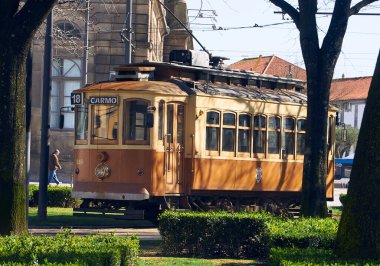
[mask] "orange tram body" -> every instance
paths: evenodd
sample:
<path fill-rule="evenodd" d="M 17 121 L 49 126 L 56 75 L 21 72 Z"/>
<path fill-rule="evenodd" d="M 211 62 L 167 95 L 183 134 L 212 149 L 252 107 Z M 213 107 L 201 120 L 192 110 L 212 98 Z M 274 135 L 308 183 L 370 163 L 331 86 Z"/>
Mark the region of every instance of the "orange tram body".
<path fill-rule="evenodd" d="M 250 72 L 181 65 L 172 63 L 142 63 L 117 68 L 116 80 L 89 85 L 72 92 L 72 102 L 75 106 L 75 150 L 73 196 L 84 199 L 82 208 L 144 209 L 146 213 L 162 208 L 235 209 L 253 210 L 273 207 L 286 209 L 291 204 L 299 202 L 302 186 L 303 159 L 305 150 L 306 96 L 298 91 L 302 86 L 301 81 Z M 334 145 L 335 109 L 329 112 L 328 139 L 326 144 L 329 148 L 328 175 L 326 182 L 327 199 L 333 199 Z"/>

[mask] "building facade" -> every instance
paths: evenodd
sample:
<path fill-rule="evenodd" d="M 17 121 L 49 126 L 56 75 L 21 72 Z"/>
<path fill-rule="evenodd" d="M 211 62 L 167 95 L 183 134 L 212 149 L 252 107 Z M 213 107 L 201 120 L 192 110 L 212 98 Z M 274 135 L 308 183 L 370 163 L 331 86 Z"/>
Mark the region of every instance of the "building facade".
<path fill-rule="evenodd" d="M 108 80 L 112 74 L 114 67 L 126 64 L 126 54 L 129 50 L 128 34 L 130 30 L 127 22 L 130 13 L 132 13 L 132 44 L 131 59 L 132 63 L 147 61 L 163 61 L 165 40 L 169 38 L 175 40 L 178 48 L 186 49 L 192 47 L 191 38 L 187 33 L 184 39 L 182 31 L 170 31 L 168 24 L 168 13 L 162 5 L 163 0 L 133 0 L 132 12 L 129 12 L 127 1 L 123 0 L 115 0 L 108 4 L 100 0 L 91 0 L 89 10 L 86 6 L 67 4 L 58 6 L 53 12 L 53 42 L 51 70 L 50 127 L 50 151 L 57 148 L 61 150 L 61 161 L 64 166 L 60 176 L 67 182 L 71 181 L 73 160 L 74 114 L 71 108 L 71 92 L 87 84 Z M 39 176 L 39 169 L 41 129 L 41 124 L 44 58 L 44 46 L 45 26 L 42 26 L 35 38 L 32 45 L 32 56 L 33 60 L 32 73 L 32 90 L 31 94 L 32 106 L 31 141 L 31 181 L 37 181 Z M 180 0 L 170 1 L 170 5 L 185 24 L 187 23 L 187 6 L 186 1 Z M 63 128 L 60 128 L 60 116 L 64 117 Z M 89 20 L 86 24 L 86 12 L 89 12 Z M 88 46 L 85 45 L 85 40 L 88 35 Z M 86 60 L 86 50 L 88 61 Z"/>
<path fill-rule="evenodd" d="M 336 79 L 332 81 L 330 92 L 330 102 L 341 110 L 338 112 L 339 122 L 353 127 L 359 129 L 361 124 L 369 88 L 373 77 L 357 77 L 355 78 L 346 78 Z"/>

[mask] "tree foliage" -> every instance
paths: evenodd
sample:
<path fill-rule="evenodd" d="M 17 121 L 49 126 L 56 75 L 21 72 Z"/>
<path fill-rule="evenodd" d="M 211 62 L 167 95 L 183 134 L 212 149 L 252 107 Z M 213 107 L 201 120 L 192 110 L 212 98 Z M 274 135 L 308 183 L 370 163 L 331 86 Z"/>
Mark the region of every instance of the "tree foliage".
<path fill-rule="evenodd" d="M 338 158 L 342 158 L 349 155 L 349 154 L 351 150 L 355 150 L 358 137 L 359 133 L 359 129 L 353 127 L 349 125 L 348 125 L 344 127 L 346 128 L 340 127 L 336 127 L 335 134 L 335 139 L 336 143 L 335 150 L 335 157 Z M 346 130 L 346 140 L 343 139 L 344 130 Z"/>
<path fill-rule="evenodd" d="M 26 232 L 26 190 L 24 164 L 25 144 L 25 88 L 26 76 L 25 72 L 26 60 L 29 45 L 34 34 L 57 0 L 30 0 L 26 1 L 16 0 L 2 0 L 0 3 L 0 35 L 2 39 L 0 43 L 0 105 L 2 109 L 0 113 L 0 218 L 0 235 L 6 235 L 11 233 L 22 234 Z"/>
<path fill-rule="evenodd" d="M 380 157 L 379 155 L 380 145 L 380 52 L 370 87 L 364 112 L 351 174 L 346 203 L 345 202 L 338 231 L 336 249 L 337 254 L 346 258 L 380 258 L 380 208 L 379 204 L 380 178 Z"/>
<path fill-rule="evenodd" d="M 328 150 L 327 143 L 327 128 L 329 101 L 330 88 L 335 66 L 342 47 L 343 40 L 347 27 L 349 17 L 356 14 L 365 6 L 378 0 L 363 0 L 352 6 L 350 0 L 338 0 L 334 1 L 334 7 L 329 27 L 321 43 L 318 34 L 319 27 L 317 23 L 318 1 L 314 1 L 298 0 L 298 6 L 294 5 L 287 1 L 283 0 L 270 0 L 270 2 L 279 7 L 292 18 L 296 26 L 300 33 L 300 43 L 307 74 L 307 97 L 308 95 L 306 138 L 306 152 L 304 158 L 304 164 L 302 188 L 303 192 L 302 205 L 302 214 L 306 216 L 318 217 L 323 217 L 327 216 L 326 192 L 326 186 L 325 182 L 327 175 Z"/>

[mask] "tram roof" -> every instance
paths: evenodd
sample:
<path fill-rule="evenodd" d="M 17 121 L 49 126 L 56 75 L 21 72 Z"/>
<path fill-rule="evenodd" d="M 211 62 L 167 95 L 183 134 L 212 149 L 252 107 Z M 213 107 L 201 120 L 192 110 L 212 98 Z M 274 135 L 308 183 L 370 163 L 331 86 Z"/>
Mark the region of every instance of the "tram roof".
<path fill-rule="evenodd" d="M 255 99 L 265 101 L 285 102 L 302 104 L 307 102 L 307 98 L 304 94 L 294 91 L 282 89 L 270 89 L 260 88 L 253 86 L 238 86 L 223 84 L 200 82 L 191 82 L 178 79 L 167 81 L 116 81 L 99 83 L 90 85 L 77 90 L 77 92 L 133 92 L 131 91 L 140 92 L 150 92 L 162 94 L 188 95 L 211 96 L 220 96 L 244 99 Z"/>
<path fill-rule="evenodd" d="M 185 95 L 189 95 L 177 85 L 173 83 L 169 82 L 161 81 L 111 81 L 107 82 L 103 82 L 89 85 L 75 91 L 80 92 L 125 92 L 130 91 L 128 92 L 134 91 L 136 92 L 141 91 L 168 94 Z"/>
<path fill-rule="evenodd" d="M 303 104 L 307 102 L 307 98 L 306 95 L 295 91 L 283 89 L 275 89 L 259 88 L 255 86 L 237 86 L 224 84 L 204 83 L 197 83 L 194 87 L 195 94 L 202 95 L 210 95 L 231 97 L 235 98 L 268 101 L 295 103 Z"/>

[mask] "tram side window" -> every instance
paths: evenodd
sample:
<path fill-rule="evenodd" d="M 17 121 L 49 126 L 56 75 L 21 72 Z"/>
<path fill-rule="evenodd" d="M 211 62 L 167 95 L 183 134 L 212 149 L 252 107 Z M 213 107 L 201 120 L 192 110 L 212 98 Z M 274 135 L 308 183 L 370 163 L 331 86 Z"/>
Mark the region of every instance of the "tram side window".
<path fill-rule="evenodd" d="M 305 151 L 306 131 L 306 120 L 304 119 L 298 119 L 297 122 L 297 155 L 304 155 Z"/>
<path fill-rule="evenodd" d="M 149 128 L 146 127 L 148 102 L 140 100 L 126 100 L 124 103 L 124 130 L 125 128 L 124 137 L 124 143 L 129 144 L 149 144 Z"/>
<path fill-rule="evenodd" d="M 164 111 L 164 101 L 160 101 L 159 103 L 158 114 L 159 118 L 158 119 L 158 138 L 159 140 L 163 140 L 163 127 Z"/>
<path fill-rule="evenodd" d="M 75 116 L 75 144 L 87 144 L 88 132 L 88 105 L 86 104 L 84 105 L 79 105 L 75 107 L 76 111 Z"/>
<path fill-rule="evenodd" d="M 250 130 L 251 126 L 251 116 L 248 114 L 240 114 L 239 116 L 239 120 L 238 139 L 238 152 L 242 152 L 249 153 L 250 151 L 250 144 L 251 134 Z"/>
<path fill-rule="evenodd" d="M 327 138 L 328 136 L 327 144 L 328 150 L 331 151 L 332 145 L 333 136 L 332 132 L 333 128 L 333 119 L 334 118 L 330 117 L 328 119 L 328 134 Z"/>
<path fill-rule="evenodd" d="M 281 128 L 280 123 L 280 119 L 281 118 L 272 116 L 273 117 L 269 117 L 268 126 L 268 153 L 271 154 L 279 154 L 280 150 L 280 138 Z"/>
<path fill-rule="evenodd" d="M 92 136 L 92 144 L 117 144 L 118 134 L 118 106 L 114 105 L 93 105 L 92 125 L 93 129 Z"/>
<path fill-rule="evenodd" d="M 265 153 L 266 137 L 266 117 L 261 115 L 255 115 L 254 118 L 254 135 L 253 152 L 256 153 Z"/>
<path fill-rule="evenodd" d="M 213 111 L 209 111 L 208 113 L 207 111 L 206 126 L 206 150 L 217 151 L 219 150 L 219 142 L 220 122 L 220 114 L 217 112 Z"/>
<path fill-rule="evenodd" d="M 295 129 L 294 118 L 290 118 L 288 117 L 283 120 L 283 142 L 284 154 L 294 154 L 294 141 L 295 135 L 294 131 Z"/>
<path fill-rule="evenodd" d="M 234 152 L 235 148 L 235 135 L 236 119 L 235 114 L 231 113 L 224 113 L 223 116 L 222 143 L 222 151 Z"/>

